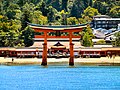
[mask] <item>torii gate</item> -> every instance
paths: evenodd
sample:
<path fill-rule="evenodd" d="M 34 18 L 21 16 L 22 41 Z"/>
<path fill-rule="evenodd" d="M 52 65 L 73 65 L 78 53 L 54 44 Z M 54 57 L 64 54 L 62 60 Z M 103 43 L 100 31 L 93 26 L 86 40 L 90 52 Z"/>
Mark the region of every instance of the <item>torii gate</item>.
<path fill-rule="evenodd" d="M 36 32 L 44 32 L 43 36 L 41 37 L 44 37 L 43 50 L 42 61 L 41 65 L 45 65 L 43 66 L 47 65 L 47 38 L 64 38 L 62 37 L 67 38 L 69 38 L 70 52 L 69 65 L 73 66 L 74 64 L 74 53 L 73 48 L 74 44 L 72 42 L 72 38 L 80 38 L 80 36 L 74 36 L 73 34 L 74 32 L 78 32 L 82 31 L 83 28 L 88 26 L 86 25 L 88 24 L 73 25 L 71 25 L 67 26 L 69 25 L 65 26 L 44 26 L 36 24 L 29 24 L 31 28 L 32 27 L 35 31 Z M 70 34 L 67 36 L 58 36 L 60 35 L 56 36 L 58 35 L 54 36 L 49 36 L 47 33 L 49 32 L 54 32 L 58 33 L 63 32 L 67 32 Z"/>

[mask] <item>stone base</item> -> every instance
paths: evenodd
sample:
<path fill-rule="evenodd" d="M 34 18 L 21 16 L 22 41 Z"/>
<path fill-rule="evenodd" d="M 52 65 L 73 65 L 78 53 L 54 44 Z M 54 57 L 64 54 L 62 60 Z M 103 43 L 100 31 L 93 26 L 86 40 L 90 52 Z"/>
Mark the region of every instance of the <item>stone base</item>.
<path fill-rule="evenodd" d="M 72 57 L 70 57 L 69 61 L 69 65 L 72 66 L 74 66 L 74 58 Z"/>
<path fill-rule="evenodd" d="M 46 66 L 47 64 L 47 59 L 43 58 L 41 65 Z"/>

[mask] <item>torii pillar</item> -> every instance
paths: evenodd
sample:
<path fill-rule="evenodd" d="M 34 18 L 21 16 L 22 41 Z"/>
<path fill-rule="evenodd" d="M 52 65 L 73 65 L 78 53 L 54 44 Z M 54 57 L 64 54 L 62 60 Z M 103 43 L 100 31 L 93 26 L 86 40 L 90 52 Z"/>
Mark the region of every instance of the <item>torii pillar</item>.
<path fill-rule="evenodd" d="M 70 51 L 70 52 L 69 65 L 72 66 L 74 65 L 74 53 L 73 48 L 74 44 L 72 42 L 72 32 L 69 32 L 69 39 Z"/>
<path fill-rule="evenodd" d="M 44 39 L 43 48 L 42 61 L 41 65 L 46 66 L 47 64 L 47 32 L 44 32 Z"/>

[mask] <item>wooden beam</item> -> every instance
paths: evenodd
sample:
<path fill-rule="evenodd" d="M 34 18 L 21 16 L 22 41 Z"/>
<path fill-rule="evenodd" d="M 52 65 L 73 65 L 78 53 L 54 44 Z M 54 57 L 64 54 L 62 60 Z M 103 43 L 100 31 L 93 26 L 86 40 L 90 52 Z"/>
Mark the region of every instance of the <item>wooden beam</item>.
<path fill-rule="evenodd" d="M 49 29 L 45 29 L 33 28 L 35 31 L 36 32 L 54 32 L 58 31 L 63 32 L 81 32 L 82 30 L 82 28 L 74 29 L 70 29 L 58 30 Z"/>
<path fill-rule="evenodd" d="M 48 36 L 47 34 L 47 38 L 69 38 L 69 36 Z M 44 38 L 44 35 L 35 35 L 35 38 Z M 81 38 L 81 36 L 76 36 L 72 35 L 72 38 Z"/>

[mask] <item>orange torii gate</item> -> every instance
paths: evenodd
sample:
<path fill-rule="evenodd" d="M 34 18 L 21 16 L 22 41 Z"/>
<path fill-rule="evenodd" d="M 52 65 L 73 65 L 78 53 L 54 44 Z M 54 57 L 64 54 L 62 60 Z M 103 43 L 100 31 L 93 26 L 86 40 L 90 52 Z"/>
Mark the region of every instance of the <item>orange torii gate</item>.
<path fill-rule="evenodd" d="M 88 26 L 86 25 L 88 24 L 73 25 L 59 26 L 44 26 L 36 24 L 29 24 L 31 28 L 32 27 L 35 31 L 36 32 L 41 32 L 45 33 L 41 36 L 37 36 L 39 37 L 43 37 L 44 39 L 43 48 L 42 63 L 41 65 L 47 65 L 47 38 L 69 38 L 70 52 L 69 66 L 70 65 L 74 65 L 74 53 L 73 48 L 74 44 L 72 42 L 72 38 L 80 38 L 80 36 L 74 36 L 73 34 L 74 32 L 78 32 L 82 31 L 83 28 Z M 68 36 L 60 36 L 60 34 L 59 36 L 60 32 L 65 32 L 69 33 Z M 49 36 L 48 33 L 50 32 L 54 32 L 58 34 L 58 35 L 54 36 Z"/>

